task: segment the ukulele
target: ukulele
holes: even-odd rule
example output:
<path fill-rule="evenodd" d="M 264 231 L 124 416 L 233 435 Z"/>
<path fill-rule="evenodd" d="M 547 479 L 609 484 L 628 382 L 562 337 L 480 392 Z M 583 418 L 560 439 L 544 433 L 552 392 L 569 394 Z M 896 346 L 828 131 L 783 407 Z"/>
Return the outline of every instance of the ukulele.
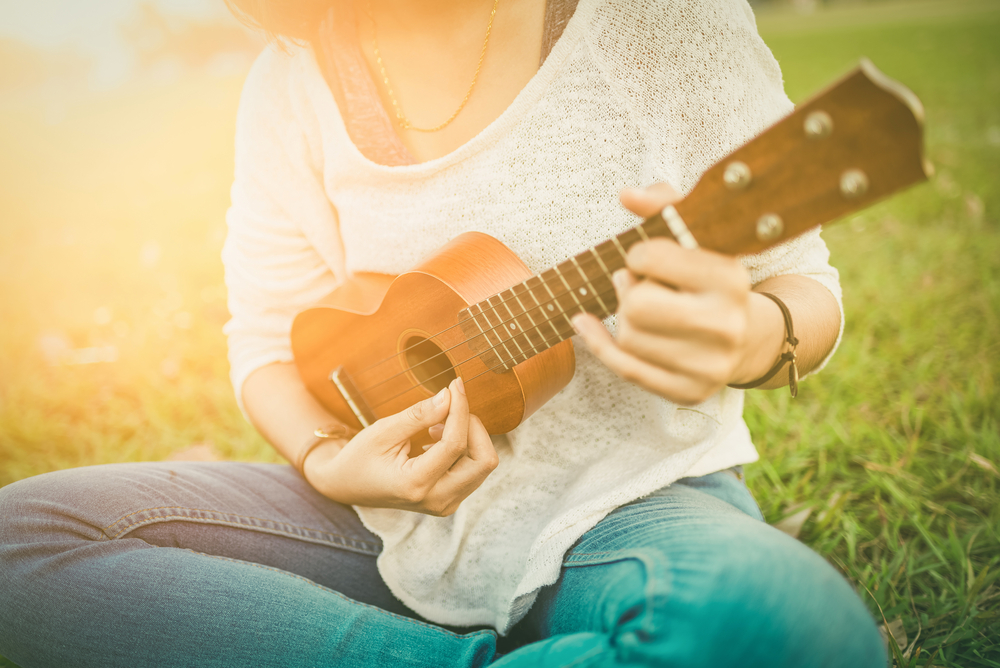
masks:
<path fill-rule="evenodd" d="M 706 171 L 688 196 L 640 224 L 541 273 L 533 274 L 513 252 L 493 237 L 475 231 L 460 235 L 412 270 L 398 276 L 358 273 L 318 304 L 298 314 L 290 331 L 294 358 L 307 388 L 339 421 L 359 429 L 434 395 L 458 376 L 464 380 L 470 409 L 492 435 L 511 431 L 571 381 L 574 371 L 571 317 L 583 310 L 602 318 L 614 313 L 618 304 L 610 276 L 625 265 L 625 255 L 632 244 L 662 236 L 689 248 L 700 247 L 731 255 L 757 253 L 929 177 L 932 169 L 922 157 L 922 105 L 915 95 L 864 59 L 858 68 Z"/>

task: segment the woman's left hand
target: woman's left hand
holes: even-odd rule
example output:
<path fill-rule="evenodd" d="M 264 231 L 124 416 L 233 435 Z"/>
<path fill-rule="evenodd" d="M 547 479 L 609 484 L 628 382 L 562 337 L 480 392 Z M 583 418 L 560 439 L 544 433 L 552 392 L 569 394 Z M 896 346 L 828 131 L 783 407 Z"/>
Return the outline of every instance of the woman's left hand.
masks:
<path fill-rule="evenodd" d="M 632 246 L 627 257 L 627 268 L 616 272 L 614 279 L 618 300 L 617 338 L 613 338 L 596 317 L 584 313 L 573 318 L 574 325 L 592 352 L 617 375 L 673 402 L 688 405 L 701 403 L 731 383 L 748 382 L 766 372 L 768 366 L 758 369 L 764 359 L 769 366 L 780 352 L 783 333 L 780 312 L 760 318 L 755 331 L 751 331 L 752 310 L 769 308 L 770 300 L 752 292 L 748 274 L 738 259 L 703 250 L 688 250 L 669 240 L 656 239 Z M 635 213 L 646 218 L 681 198 L 668 184 L 658 184 L 643 191 L 625 190 L 621 196 L 622 204 Z M 762 341 L 765 350 L 756 349 Z"/>

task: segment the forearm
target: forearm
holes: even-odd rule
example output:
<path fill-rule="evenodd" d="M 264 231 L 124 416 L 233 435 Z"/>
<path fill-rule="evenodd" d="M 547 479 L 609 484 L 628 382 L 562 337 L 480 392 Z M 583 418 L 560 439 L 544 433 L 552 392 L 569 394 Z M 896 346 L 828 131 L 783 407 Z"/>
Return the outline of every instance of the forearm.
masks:
<path fill-rule="evenodd" d="M 242 396 L 245 409 L 250 420 L 257 429 L 285 458 L 294 464 L 302 447 L 314 437 L 314 430 L 338 422 L 309 392 L 302 381 L 294 364 L 290 363 L 276 363 L 258 369 L 249 376 L 243 385 Z M 342 441 L 331 441 L 330 445 L 324 444 L 323 450 L 338 446 Z"/>
<path fill-rule="evenodd" d="M 757 293 L 766 292 L 773 294 L 783 301 L 791 313 L 795 336 L 799 341 L 796 352 L 799 375 L 804 375 L 814 369 L 829 353 L 836 341 L 840 326 L 840 310 L 837 301 L 827 288 L 813 279 L 798 275 L 781 275 L 766 280 L 754 286 L 750 297 L 751 301 L 745 360 L 732 379 L 731 384 L 741 384 L 751 382 L 765 375 L 775 363 L 782 352 L 787 349 L 784 319 L 778 306 L 771 300 Z M 774 389 L 788 385 L 788 373 L 780 372 L 759 388 Z"/>

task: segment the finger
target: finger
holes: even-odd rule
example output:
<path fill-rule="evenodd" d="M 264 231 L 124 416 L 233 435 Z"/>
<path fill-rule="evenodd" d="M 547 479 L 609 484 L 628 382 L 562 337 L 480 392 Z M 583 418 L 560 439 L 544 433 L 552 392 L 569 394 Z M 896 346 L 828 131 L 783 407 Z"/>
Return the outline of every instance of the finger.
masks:
<path fill-rule="evenodd" d="M 627 334 L 619 327 L 616 343 L 621 350 L 642 361 L 676 374 L 696 379 L 702 382 L 721 385 L 726 383 L 731 376 L 737 362 L 735 350 L 717 345 L 711 345 L 700 339 L 679 339 L 667 338 L 641 331 L 627 330 Z"/>
<path fill-rule="evenodd" d="M 627 292 L 638 283 L 640 279 L 633 273 L 627 269 L 618 269 L 612 276 L 612 282 L 616 293 L 617 301 L 621 304 Z"/>
<path fill-rule="evenodd" d="M 446 387 L 433 397 L 417 403 L 401 412 L 378 420 L 370 429 L 376 432 L 378 439 L 387 442 L 397 443 L 403 441 L 445 419 L 448 414 L 453 394 Z"/>
<path fill-rule="evenodd" d="M 439 441 L 442 437 L 444 429 L 444 423 L 439 423 L 431 426 L 428 431 L 430 438 L 434 441 Z M 428 446 L 425 446 L 425 450 Z"/>
<path fill-rule="evenodd" d="M 688 405 L 699 403 L 709 397 L 712 388 L 702 382 L 684 375 L 675 373 L 648 363 L 621 349 L 599 320 L 589 315 L 579 315 L 573 318 L 573 322 L 584 341 L 593 354 L 610 369 L 625 380 L 635 384 L 677 403 Z"/>
<path fill-rule="evenodd" d="M 461 457 L 437 484 L 428 496 L 440 495 L 440 498 L 460 501 L 477 489 L 500 462 L 491 439 L 481 421 L 475 416 L 471 416 L 469 424 L 469 450 L 467 456 Z"/>
<path fill-rule="evenodd" d="M 643 189 L 624 188 L 620 194 L 620 201 L 627 209 L 643 218 L 647 218 L 659 212 L 669 204 L 673 204 L 683 198 L 673 187 L 666 183 L 660 182 Z"/>
<path fill-rule="evenodd" d="M 735 293 L 748 292 L 750 288 L 749 276 L 738 259 L 702 249 L 684 249 L 674 242 L 664 239 L 654 239 L 647 242 L 636 244 L 630 249 L 626 259 L 627 267 L 635 274 L 653 278 L 667 285 L 693 292 L 720 290 Z"/>
<path fill-rule="evenodd" d="M 438 423 L 440 424 L 432 425 L 428 430 L 428 434 L 432 441 L 433 442 L 421 446 L 422 450 L 426 452 L 429 449 L 437 442 L 441 439 L 444 428 L 444 423 Z"/>
<path fill-rule="evenodd" d="M 619 298 L 619 321 L 618 342 L 623 343 L 622 335 L 626 327 L 667 337 L 684 338 L 696 337 L 710 343 L 736 345 L 740 342 L 739 333 L 745 330 L 745 311 L 734 307 L 716 293 L 695 293 L 675 291 L 654 280 L 644 280 L 633 286 L 625 296 Z"/>
<path fill-rule="evenodd" d="M 414 460 L 412 465 L 414 474 L 427 480 L 437 480 L 447 472 L 458 459 L 465 455 L 467 448 L 469 417 L 468 404 L 462 379 L 458 378 L 448 387 L 451 398 L 450 409 L 445 424 L 441 439 L 422 455 Z"/>
<path fill-rule="evenodd" d="M 466 456 L 458 460 L 451 470 L 451 472 L 473 470 L 478 471 L 485 470 L 483 478 L 498 465 L 499 459 L 489 434 L 478 417 L 471 414 L 469 422 L 468 445 Z"/>

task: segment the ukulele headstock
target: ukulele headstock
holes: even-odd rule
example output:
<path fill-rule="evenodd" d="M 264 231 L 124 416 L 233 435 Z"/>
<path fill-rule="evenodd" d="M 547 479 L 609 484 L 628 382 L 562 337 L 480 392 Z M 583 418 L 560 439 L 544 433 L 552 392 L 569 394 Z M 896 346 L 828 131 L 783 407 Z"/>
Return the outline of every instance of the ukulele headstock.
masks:
<path fill-rule="evenodd" d="M 907 88 L 887 77 L 865 58 L 853 72 L 798 107 L 795 111 L 707 170 L 691 193 L 675 207 L 701 246 L 730 254 L 746 254 L 760 251 L 821 224 L 866 207 L 896 191 L 929 178 L 933 170 L 922 154 L 923 108 L 918 98 Z"/>

